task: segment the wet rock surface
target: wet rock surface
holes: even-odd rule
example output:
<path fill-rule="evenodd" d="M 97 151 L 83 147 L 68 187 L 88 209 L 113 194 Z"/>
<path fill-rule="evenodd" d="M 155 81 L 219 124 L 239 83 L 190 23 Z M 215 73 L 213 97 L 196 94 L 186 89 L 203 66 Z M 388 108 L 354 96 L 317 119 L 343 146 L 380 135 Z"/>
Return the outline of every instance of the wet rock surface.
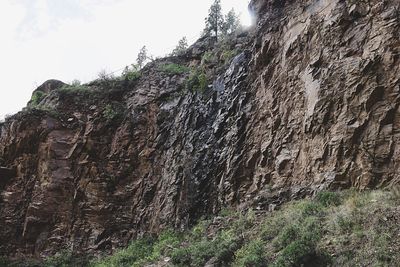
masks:
<path fill-rule="evenodd" d="M 119 82 L 117 90 L 101 94 L 65 95 L 53 92 L 42 102 L 56 108 L 57 114 L 38 110 L 25 111 L 7 120 L 0 128 L 0 156 L 2 166 L 16 172 L 11 177 L 0 170 L 0 252 L 6 255 L 47 255 L 64 248 L 85 252 L 110 250 L 127 244 L 131 239 L 146 233 L 156 233 L 168 226 L 184 228 L 203 215 L 218 212 L 222 206 L 270 210 L 287 200 L 305 196 L 326 188 L 369 188 L 382 187 L 399 181 L 400 165 L 400 68 L 399 59 L 400 41 L 399 2 L 394 0 L 361 2 L 313 0 L 307 1 L 268 1 L 254 0 L 250 6 L 259 19 L 250 42 L 241 43 L 242 51 L 221 72 L 212 74 L 208 89 L 201 93 L 184 89 L 187 74 L 170 75 L 159 70 L 160 61 L 150 64 L 142 71 L 141 79 L 134 83 Z M 174 63 L 198 64 L 206 45 L 202 39 L 200 44 L 193 46 L 187 54 Z M 119 112 L 119 117 L 104 116 L 110 108 Z"/>

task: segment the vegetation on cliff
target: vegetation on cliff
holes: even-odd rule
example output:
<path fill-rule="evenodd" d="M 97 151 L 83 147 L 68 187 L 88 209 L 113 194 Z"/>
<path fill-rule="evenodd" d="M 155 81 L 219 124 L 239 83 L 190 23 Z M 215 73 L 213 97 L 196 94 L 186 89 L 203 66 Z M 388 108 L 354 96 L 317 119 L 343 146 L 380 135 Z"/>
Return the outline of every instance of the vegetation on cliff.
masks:
<path fill-rule="evenodd" d="M 360 193 L 353 190 L 339 192 L 322 192 L 312 199 L 292 201 L 273 211 L 265 212 L 250 210 L 239 212 L 223 209 L 218 216 L 203 219 L 189 231 L 183 232 L 167 230 L 156 237 L 150 236 L 135 240 L 128 247 L 115 251 L 113 255 L 90 260 L 74 255 L 67 251 L 50 258 L 42 264 L 23 265 L 27 266 L 55 266 L 59 267 L 70 266 L 113 267 L 150 266 L 213 266 L 230 266 L 245 267 L 268 266 L 276 267 L 307 266 L 393 266 L 400 260 L 399 250 L 400 238 L 398 224 L 400 223 L 399 208 L 399 195 L 397 191 L 368 191 Z M 4 266 L 21 266 L 17 264 L 7 265 L 3 262 Z"/>
<path fill-rule="evenodd" d="M 141 266 L 159 261 L 160 266 L 204 266 L 208 263 L 217 266 L 255 267 L 260 266 L 286 267 L 293 266 L 394 266 L 400 259 L 398 251 L 400 242 L 398 223 L 400 222 L 398 196 L 395 192 L 371 191 L 360 193 L 352 190 L 338 193 L 330 192 L 321 192 L 315 198 L 289 202 L 278 210 L 266 213 L 249 210 L 245 212 L 232 212 L 226 209 L 217 217 L 200 221 L 190 232 L 178 233 L 167 231 L 147 244 L 148 239 L 135 240 L 128 248 L 118 251 L 113 255 L 93 263 L 92 266 L 100 267 L 107 266 Z M 137 252 L 144 242 L 149 246 L 142 255 L 132 254 Z"/>

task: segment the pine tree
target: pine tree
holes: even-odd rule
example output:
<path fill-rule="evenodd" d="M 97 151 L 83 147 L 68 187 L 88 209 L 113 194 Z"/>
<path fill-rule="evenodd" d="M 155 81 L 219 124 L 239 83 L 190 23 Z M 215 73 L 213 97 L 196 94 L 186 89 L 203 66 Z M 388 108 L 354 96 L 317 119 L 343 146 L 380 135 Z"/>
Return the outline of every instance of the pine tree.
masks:
<path fill-rule="evenodd" d="M 216 40 L 217 41 L 218 41 L 218 37 L 222 30 L 224 26 L 224 19 L 222 14 L 222 10 L 220 0 L 214 0 L 214 2 L 210 8 L 208 17 L 205 19 L 206 23 L 206 27 L 205 32 L 206 35 L 214 36 Z"/>
<path fill-rule="evenodd" d="M 185 52 L 188 47 L 187 38 L 185 37 L 183 37 L 179 42 L 176 48 L 172 51 L 171 55 L 173 56 L 177 56 L 181 55 Z"/>
<path fill-rule="evenodd" d="M 144 65 L 148 58 L 147 54 L 147 50 L 146 46 L 143 46 L 138 55 L 137 60 L 137 64 L 139 68 L 140 69 L 144 67 Z"/>
<path fill-rule="evenodd" d="M 225 17 L 225 21 L 223 29 L 223 34 L 225 35 L 229 35 L 233 34 L 237 32 L 240 26 L 240 20 L 238 16 L 235 12 L 233 8 L 232 8 Z"/>

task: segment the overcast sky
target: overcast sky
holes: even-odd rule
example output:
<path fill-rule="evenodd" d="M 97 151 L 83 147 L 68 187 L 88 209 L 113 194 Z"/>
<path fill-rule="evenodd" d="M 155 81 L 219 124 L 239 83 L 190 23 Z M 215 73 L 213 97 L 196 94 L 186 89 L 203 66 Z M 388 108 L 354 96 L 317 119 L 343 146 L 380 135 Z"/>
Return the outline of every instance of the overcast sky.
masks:
<path fill-rule="evenodd" d="M 111 72 L 135 62 L 139 49 L 145 44 L 150 54 L 160 56 L 169 53 L 183 36 L 187 37 L 190 44 L 195 41 L 204 27 L 204 19 L 213 0 L 162 0 L 154 1 L 132 0 L 0 0 L 0 69 L 1 73 L 0 90 L 0 120 L 4 115 L 15 113 L 25 106 L 35 88 L 48 79 L 57 79 L 67 82 L 77 79 L 83 82 L 87 82 L 95 78 L 99 72 L 104 69 Z M 243 24 L 249 24 L 250 20 L 247 9 L 248 0 L 221 0 L 225 14 L 233 7 L 240 14 Z"/>

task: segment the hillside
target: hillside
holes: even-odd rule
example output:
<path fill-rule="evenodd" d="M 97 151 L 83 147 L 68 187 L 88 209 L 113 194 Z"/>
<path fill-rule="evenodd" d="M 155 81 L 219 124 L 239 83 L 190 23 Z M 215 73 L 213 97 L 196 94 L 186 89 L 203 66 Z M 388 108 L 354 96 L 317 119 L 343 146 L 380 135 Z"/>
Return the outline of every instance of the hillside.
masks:
<path fill-rule="evenodd" d="M 256 27 L 233 38 L 216 44 L 206 38 L 200 39 L 182 55 L 155 60 L 138 72 L 133 71 L 122 77 L 105 77 L 83 85 L 69 85 L 50 79 L 35 91 L 27 108 L 0 124 L 0 254 L 11 258 L 46 257 L 67 249 L 80 254 L 100 255 L 126 246 L 138 238 L 163 232 L 167 229 L 187 229 L 194 226 L 202 216 L 218 215 L 224 209 L 244 211 L 253 210 L 264 212 L 271 211 L 287 202 L 315 195 L 326 190 L 359 190 L 391 188 L 400 182 L 400 58 L 400 3 L 396 0 L 346 1 L 332 0 L 253 0 L 249 6 L 257 18 Z M 393 201 L 391 209 L 398 209 Z"/>

